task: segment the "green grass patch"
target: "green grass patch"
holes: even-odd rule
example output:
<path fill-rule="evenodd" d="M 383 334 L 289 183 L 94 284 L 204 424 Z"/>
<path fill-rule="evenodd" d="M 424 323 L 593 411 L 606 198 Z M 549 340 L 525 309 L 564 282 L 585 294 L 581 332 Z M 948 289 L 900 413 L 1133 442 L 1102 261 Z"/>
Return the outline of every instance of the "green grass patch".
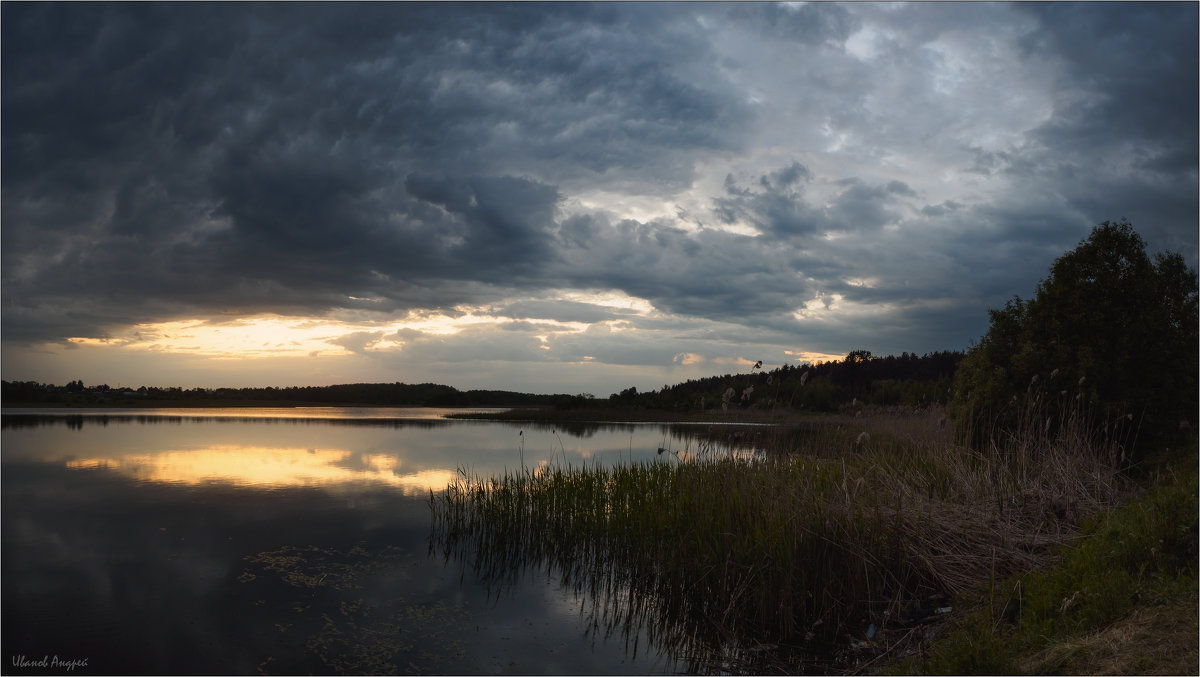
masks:
<path fill-rule="evenodd" d="M 928 655 L 892 666 L 899 673 L 950 674 L 1085 674 L 1099 672 L 1157 672 L 1165 664 L 1172 673 L 1182 655 L 1190 666 L 1185 672 L 1196 673 L 1197 534 L 1200 530 L 1197 473 L 1193 459 L 1141 495 L 1089 521 L 1078 539 L 1063 550 L 1056 566 L 1019 575 L 991 585 L 975 599 L 971 615 L 929 648 Z M 1138 634 L 1129 630 L 1151 627 L 1159 616 L 1169 620 L 1160 631 Z M 1181 634 L 1176 628 L 1180 614 L 1191 626 Z M 1183 638 L 1161 644 L 1163 637 Z"/>

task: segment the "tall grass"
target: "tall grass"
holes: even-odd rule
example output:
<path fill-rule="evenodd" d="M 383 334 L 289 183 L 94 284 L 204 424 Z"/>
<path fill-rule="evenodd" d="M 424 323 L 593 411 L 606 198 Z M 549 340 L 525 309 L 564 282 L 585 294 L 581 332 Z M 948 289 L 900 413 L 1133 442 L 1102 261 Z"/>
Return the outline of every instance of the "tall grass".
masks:
<path fill-rule="evenodd" d="M 991 577 L 1008 575 L 1035 566 L 1085 518 L 1113 499 L 1119 490 L 1118 449 L 1099 446 L 1082 419 L 1024 427 L 1005 441 L 1002 451 L 977 451 L 955 443 L 939 411 L 931 410 L 915 415 L 876 415 L 860 419 L 858 428 L 807 436 L 786 435 L 789 453 L 763 454 L 750 458 L 708 453 L 684 462 L 665 460 L 612 467 L 542 468 L 483 478 L 464 473 L 441 494 L 431 495 L 435 547 L 466 562 L 483 578 L 503 585 L 531 564 L 555 572 L 594 601 L 591 615 L 597 628 L 633 637 L 642 629 L 692 671 L 796 671 L 807 661 L 832 660 L 833 647 L 865 632 L 870 621 L 882 625 L 901 616 L 906 603 L 935 594 L 961 594 Z M 808 668 L 827 672 L 831 665 L 817 662 Z"/>

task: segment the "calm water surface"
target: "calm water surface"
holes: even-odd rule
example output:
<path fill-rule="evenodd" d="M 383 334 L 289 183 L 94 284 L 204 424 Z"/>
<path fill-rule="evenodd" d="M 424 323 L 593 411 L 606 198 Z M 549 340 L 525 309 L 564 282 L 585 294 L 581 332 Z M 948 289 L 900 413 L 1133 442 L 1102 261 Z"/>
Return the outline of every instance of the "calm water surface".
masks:
<path fill-rule="evenodd" d="M 607 632 L 583 611 L 588 605 L 546 571 L 530 571 L 503 589 L 491 589 L 460 564 L 430 552 L 429 491 L 439 491 L 462 470 L 483 475 L 548 464 L 618 464 L 659 458 L 658 448 L 690 449 L 689 429 L 657 425 L 557 426 L 445 420 L 445 410 L 376 408 L 301 408 L 295 409 L 115 410 L 4 410 L 2 431 L 3 621 L 5 673 L 63 673 L 69 661 L 78 661 L 73 673 L 135 674 L 444 673 L 495 674 L 613 674 L 669 672 L 676 668 L 642 635 Z"/>

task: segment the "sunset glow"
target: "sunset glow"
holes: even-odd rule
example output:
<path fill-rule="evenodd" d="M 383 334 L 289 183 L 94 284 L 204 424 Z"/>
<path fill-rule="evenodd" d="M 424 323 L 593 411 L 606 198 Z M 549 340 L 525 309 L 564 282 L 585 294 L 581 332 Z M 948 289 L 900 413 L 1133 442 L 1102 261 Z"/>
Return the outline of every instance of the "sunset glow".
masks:
<path fill-rule="evenodd" d="M 291 318 L 272 315 L 221 321 L 188 320 L 134 325 L 119 336 L 101 339 L 73 337 L 66 340 L 74 345 L 98 348 L 115 348 L 131 351 L 190 354 L 217 359 L 248 359 L 272 357 L 311 357 L 354 354 L 355 350 L 339 343 L 351 337 L 365 337 L 357 343 L 360 350 L 401 350 L 406 342 L 400 332 L 411 332 L 432 337 L 451 336 L 472 328 L 499 327 L 516 322 L 512 318 L 480 315 L 468 312 L 454 317 L 439 313 L 415 314 L 404 320 L 390 322 L 358 323 L 319 319 Z M 585 323 L 539 320 L 537 326 L 557 333 L 576 333 L 588 328 Z"/>
<path fill-rule="evenodd" d="M 214 323 L 197 320 L 174 321 L 151 324 L 141 324 L 130 327 L 124 335 L 108 339 L 70 338 L 69 342 L 83 346 L 111 346 L 133 351 L 188 353 L 221 359 L 248 358 L 267 356 L 301 356 L 324 352 L 349 352 L 327 341 L 354 330 L 327 323 L 277 317 L 261 317 Z"/>

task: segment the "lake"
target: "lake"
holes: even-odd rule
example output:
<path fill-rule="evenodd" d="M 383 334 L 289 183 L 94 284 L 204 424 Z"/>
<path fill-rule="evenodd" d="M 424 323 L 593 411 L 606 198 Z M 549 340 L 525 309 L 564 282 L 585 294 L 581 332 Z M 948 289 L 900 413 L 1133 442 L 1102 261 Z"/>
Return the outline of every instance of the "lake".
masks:
<path fill-rule="evenodd" d="M 430 491 L 439 492 L 460 472 L 484 475 L 548 465 L 616 464 L 684 456 L 703 444 L 695 437 L 705 426 L 614 424 L 551 425 L 447 420 L 449 410 L 317 407 L 276 409 L 2 410 L 3 640 L 7 673 L 199 674 L 390 673 L 491 674 L 663 674 L 680 668 L 640 630 L 615 631 L 597 622 L 595 606 L 547 569 L 518 572 L 503 588 L 477 578 L 469 568 L 431 546 Z"/>

